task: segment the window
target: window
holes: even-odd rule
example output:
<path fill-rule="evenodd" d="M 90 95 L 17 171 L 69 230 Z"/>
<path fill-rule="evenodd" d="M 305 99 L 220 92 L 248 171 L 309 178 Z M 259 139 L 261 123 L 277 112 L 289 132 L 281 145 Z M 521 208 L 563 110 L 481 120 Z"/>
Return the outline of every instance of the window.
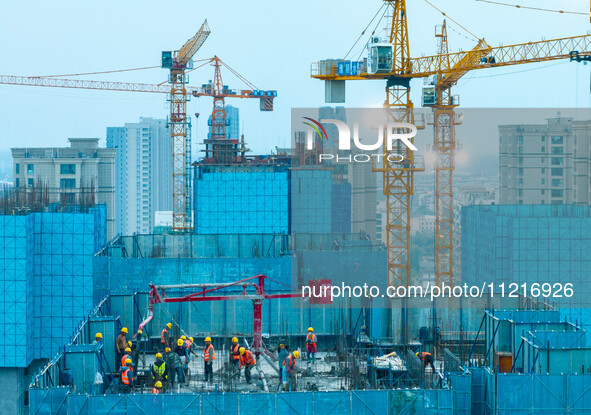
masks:
<path fill-rule="evenodd" d="M 19 178 L 16 178 L 15 183 L 15 187 L 18 187 L 16 188 L 20 187 L 20 182 Z"/>
<path fill-rule="evenodd" d="M 547 137 L 543 136 L 541 138 L 542 143 L 543 142 L 545 142 L 545 138 Z"/>
<path fill-rule="evenodd" d="M 551 175 L 554 176 L 563 176 L 563 169 L 561 168 L 552 168 L 551 171 Z"/>
<path fill-rule="evenodd" d="M 544 153 L 545 151 L 545 146 L 542 146 L 541 148 L 541 152 Z"/>
<path fill-rule="evenodd" d="M 15 172 L 16 174 L 20 174 L 20 165 L 21 164 L 17 163 L 15 165 Z"/>
<path fill-rule="evenodd" d="M 521 177 L 519 180 L 519 185 L 522 186 L 523 184 L 523 180 Z"/>
<path fill-rule="evenodd" d="M 552 179 L 551 184 L 552 187 L 562 187 L 563 185 L 563 180 L 561 179 Z"/>
<path fill-rule="evenodd" d="M 545 163 L 545 158 L 541 158 L 541 163 Z"/>
<path fill-rule="evenodd" d="M 544 185 L 545 184 L 545 180 L 543 177 L 541 180 L 541 184 Z"/>
<path fill-rule="evenodd" d="M 523 144 L 523 136 L 518 136 L 518 144 Z"/>
<path fill-rule="evenodd" d="M 563 195 L 563 190 L 559 189 L 552 189 L 551 192 L 551 196 L 554 197 L 562 197 Z"/>
<path fill-rule="evenodd" d="M 545 195 L 545 189 L 542 189 L 541 192 L 542 195 Z"/>
<path fill-rule="evenodd" d="M 551 158 L 551 164 L 554 165 L 562 165 L 563 163 L 563 158 L 559 157 L 553 157 L 555 158 Z"/>
<path fill-rule="evenodd" d="M 520 146 L 518 150 L 519 154 L 522 154 L 523 152 L 523 147 Z"/>
<path fill-rule="evenodd" d="M 523 157 L 519 157 L 518 160 L 519 164 L 523 164 Z"/>
<path fill-rule="evenodd" d="M 542 174 L 545 174 L 545 168 L 542 168 L 541 171 Z"/>
<path fill-rule="evenodd" d="M 563 144 L 563 136 L 552 136 L 551 139 L 551 143 L 554 144 Z"/>
<path fill-rule="evenodd" d="M 541 204 L 545 204 L 545 200 L 543 200 L 542 199 Z"/>
<path fill-rule="evenodd" d="M 60 167 L 60 174 L 75 174 L 76 172 L 76 165 L 74 164 L 61 164 Z"/>
<path fill-rule="evenodd" d="M 519 196 L 523 196 L 523 190 L 521 189 L 519 189 L 518 194 Z"/>
<path fill-rule="evenodd" d="M 33 174 L 34 172 L 34 165 L 32 164 L 27 164 L 27 174 Z"/>
<path fill-rule="evenodd" d="M 32 178 L 28 178 L 27 181 L 27 187 L 33 187 L 34 183 L 34 179 Z"/>
<path fill-rule="evenodd" d="M 60 188 L 75 188 L 76 186 L 76 180 L 74 179 L 60 179 Z"/>
<path fill-rule="evenodd" d="M 559 146 L 561 147 L 552 147 L 552 154 L 563 154 L 563 147 Z"/>
<path fill-rule="evenodd" d="M 519 169 L 518 172 L 519 170 L 519 175 L 523 175 L 523 168 L 519 168 Z"/>

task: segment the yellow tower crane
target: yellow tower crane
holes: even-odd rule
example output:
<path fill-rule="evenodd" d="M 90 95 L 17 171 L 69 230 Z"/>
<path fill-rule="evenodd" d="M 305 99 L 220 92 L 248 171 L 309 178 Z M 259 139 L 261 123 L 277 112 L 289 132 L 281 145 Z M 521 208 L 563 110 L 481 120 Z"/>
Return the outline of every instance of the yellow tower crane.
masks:
<path fill-rule="evenodd" d="M 410 59 L 405 0 L 384 0 L 385 5 L 391 10 L 391 17 L 388 22 L 389 39 L 385 42 L 373 37 L 368 44 L 368 59 L 357 66 L 356 74 L 338 74 L 339 60 L 325 60 L 312 64 L 311 77 L 326 81 L 327 91 L 340 90 L 333 95 L 327 94 L 328 102 L 344 102 L 344 99 L 329 99 L 335 97 L 344 97 L 344 80 L 386 80 L 386 100 L 384 105 L 390 112 L 395 121 L 404 121 L 414 123 L 413 105 L 410 99 L 410 79 L 435 77 L 431 97 L 434 116 L 434 147 L 438 154 L 437 166 L 436 271 L 437 284 L 453 285 L 453 253 L 452 238 L 453 224 L 451 218 L 453 199 L 452 193 L 455 144 L 455 119 L 454 108 L 459 104 L 450 93 L 450 89 L 463 75 L 472 70 L 572 58 L 574 51 L 581 60 L 591 55 L 591 35 L 585 35 L 496 47 L 491 47 L 482 39 L 469 51 L 449 53 L 447 49 L 447 35 L 445 25 L 439 34 L 440 44 L 439 54 Z M 383 191 L 387 198 L 387 219 L 386 226 L 388 257 L 388 285 L 408 285 L 410 281 L 410 198 L 413 193 L 413 174 L 423 169 L 414 160 L 411 152 L 393 148 L 392 152 L 402 153 L 408 163 L 387 164 L 388 152 L 384 146 L 384 165 L 374 170 L 383 172 Z"/>
<path fill-rule="evenodd" d="M 187 92 L 186 86 L 188 82 L 185 71 L 192 68 L 192 58 L 202 45 L 210 34 L 210 30 L 206 19 L 198 32 L 182 46 L 180 50 L 174 52 L 170 51 L 162 51 L 162 67 L 170 70 L 169 84 L 171 84 L 170 91 L 170 127 L 172 144 L 173 217 L 172 230 L 182 232 L 192 229 L 191 219 L 190 190 L 190 179 L 187 168 L 191 161 L 191 156 L 188 124 L 190 119 L 187 115 L 186 105 L 191 92 Z"/>

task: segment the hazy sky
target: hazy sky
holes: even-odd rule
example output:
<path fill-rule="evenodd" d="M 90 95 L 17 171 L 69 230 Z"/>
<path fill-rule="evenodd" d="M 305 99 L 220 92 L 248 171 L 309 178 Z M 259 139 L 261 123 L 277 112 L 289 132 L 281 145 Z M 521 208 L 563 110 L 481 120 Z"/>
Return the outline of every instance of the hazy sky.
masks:
<path fill-rule="evenodd" d="M 258 153 L 289 144 L 291 107 L 323 106 L 324 84 L 309 77 L 310 63 L 319 59 L 343 57 L 382 4 L 380 0 L 362 1 L 310 1 L 288 2 L 266 1 L 115 1 L 85 2 L 79 1 L 5 1 L 0 4 L 0 74 L 17 75 L 51 75 L 101 71 L 159 65 L 161 51 L 177 49 L 198 30 L 203 20 L 207 17 L 212 33 L 194 59 L 208 58 L 217 55 L 261 89 L 277 89 L 274 113 L 260 113 L 258 100 L 227 100 L 227 104 L 239 106 L 242 129 L 251 148 Z M 15 146 L 66 146 L 68 137 L 101 137 L 103 146 L 107 126 L 117 126 L 137 121 L 140 116 L 164 118 L 168 115 L 165 95 L 0 85 L 0 151 Z M 589 65 L 557 61 L 477 71 L 464 77 L 454 91 L 461 94 L 462 107 L 559 107 L 586 108 L 590 106 Z M 559 37 L 586 34 L 590 27 L 588 17 L 531 11 L 503 7 L 470 0 L 432 0 L 434 4 L 492 46 Z M 422 0 L 407 0 L 411 49 L 412 56 L 435 53 L 434 25 L 441 23 L 443 16 Z M 347 107 L 381 106 L 385 97 L 383 81 L 355 81 L 347 84 Z M 159 83 L 167 79 L 166 69 L 157 69 L 83 77 L 88 79 Z M 193 142 L 200 142 L 206 134 L 206 122 L 212 103 L 209 97 L 189 102 L 189 113 L 200 112 L 202 116 L 193 132 Z M 515 3 L 568 10 L 588 12 L 589 1 L 520 0 Z M 465 37 L 463 31 L 448 20 L 450 50 L 470 49 L 476 42 Z M 190 73 L 190 85 L 200 85 L 213 77 L 212 67 L 205 67 Z M 224 83 L 234 89 L 244 86 L 236 77 L 224 72 Z M 415 105 L 420 106 L 421 80 L 413 82 Z"/>

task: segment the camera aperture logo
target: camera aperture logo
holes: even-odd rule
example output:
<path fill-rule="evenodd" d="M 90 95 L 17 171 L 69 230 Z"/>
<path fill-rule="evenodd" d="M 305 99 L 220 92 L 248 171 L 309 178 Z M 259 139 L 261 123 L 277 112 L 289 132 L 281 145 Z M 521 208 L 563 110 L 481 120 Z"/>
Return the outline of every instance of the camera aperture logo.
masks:
<path fill-rule="evenodd" d="M 377 139 L 371 144 L 362 143 L 359 134 L 359 123 L 353 123 L 353 135 L 350 127 L 345 122 L 335 119 L 322 119 L 318 121 L 308 117 L 302 117 L 308 121 L 302 122 L 313 129 L 306 130 L 306 150 L 314 150 L 314 134 L 318 134 L 321 139 L 328 141 L 328 136 L 322 124 L 333 124 L 338 130 L 338 151 L 352 152 L 351 135 L 356 154 L 344 156 L 338 154 L 326 153 L 318 154 L 319 162 L 332 160 L 338 162 L 346 161 L 363 163 L 372 161 L 381 162 L 384 157 L 391 163 L 400 163 L 404 161 L 404 154 L 393 152 L 394 148 L 401 152 L 401 147 L 410 152 L 418 150 L 411 140 L 417 133 L 417 127 L 412 124 L 395 122 L 374 126 L 370 129 L 377 131 Z M 377 150 L 385 147 L 385 152 Z"/>

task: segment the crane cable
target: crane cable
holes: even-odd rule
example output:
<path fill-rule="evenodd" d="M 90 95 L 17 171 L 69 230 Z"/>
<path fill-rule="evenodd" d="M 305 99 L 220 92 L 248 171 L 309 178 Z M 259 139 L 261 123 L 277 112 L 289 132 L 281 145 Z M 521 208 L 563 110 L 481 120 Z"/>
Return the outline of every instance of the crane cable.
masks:
<path fill-rule="evenodd" d="M 585 15 L 588 13 L 582 12 L 566 11 L 562 10 L 548 9 L 529 6 L 524 6 L 488 0 L 476 0 L 476 1 L 493 4 L 518 8 L 525 9 L 540 11 L 551 12 L 564 14 Z"/>
<path fill-rule="evenodd" d="M 446 17 L 451 21 L 468 33 L 473 37 L 473 39 L 477 41 L 480 40 L 477 36 L 470 31 L 459 23 L 444 12 L 428 0 L 424 0 L 426 3 L 439 12 L 445 17 Z"/>
<path fill-rule="evenodd" d="M 373 17 L 369 22 L 365 28 L 351 47 L 343 59 L 346 60 L 346 59 L 351 52 L 359 41 L 364 35 L 366 31 L 378 15 L 383 7 L 387 4 L 383 3 L 381 7 L 378 10 Z"/>
<path fill-rule="evenodd" d="M 52 75 L 47 75 L 33 76 L 30 78 L 41 78 L 62 77 L 79 76 L 90 75 L 101 74 L 114 73 L 132 71 L 149 69 L 160 68 L 160 66 L 148 66 L 150 67 L 131 68 L 127 69 L 115 70 L 95 72 L 83 73 L 70 74 Z"/>
<path fill-rule="evenodd" d="M 370 36 L 370 38 L 374 35 L 377 29 L 385 15 L 388 10 L 388 8 L 386 7 L 380 18 L 377 22 Z M 369 38 L 368 40 L 364 46 L 364 47 L 362 47 L 358 56 L 357 59 L 359 61 L 363 53 L 366 46 L 369 44 L 370 40 Z"/>

